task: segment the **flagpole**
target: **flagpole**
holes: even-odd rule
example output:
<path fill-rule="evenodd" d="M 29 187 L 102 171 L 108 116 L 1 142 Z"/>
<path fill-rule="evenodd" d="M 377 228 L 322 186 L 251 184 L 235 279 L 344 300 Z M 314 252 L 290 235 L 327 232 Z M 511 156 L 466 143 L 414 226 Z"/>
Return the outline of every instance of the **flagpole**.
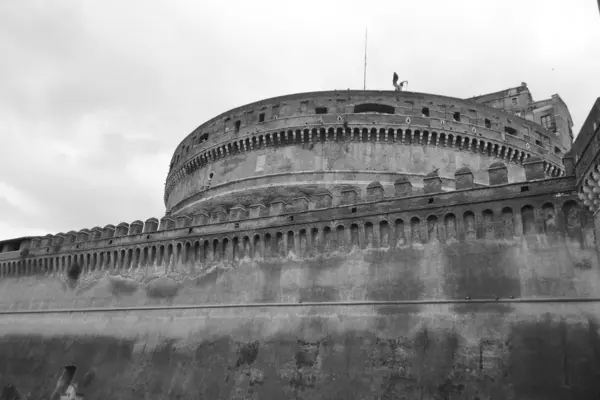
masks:
<path fill-rule="evenodd" d="M 367 58 L 367 27 L 365 30 L 365 52 L 364 71 L 364 83 L 363 90 L 367 91 L 366 90 L 366 76 Z"/>

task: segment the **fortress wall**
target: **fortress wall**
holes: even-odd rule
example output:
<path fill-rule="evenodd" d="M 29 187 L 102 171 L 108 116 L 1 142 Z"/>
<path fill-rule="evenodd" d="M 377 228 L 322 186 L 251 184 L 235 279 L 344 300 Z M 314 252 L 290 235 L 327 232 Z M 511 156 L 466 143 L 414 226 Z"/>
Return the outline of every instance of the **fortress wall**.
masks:
<path fill-rule="evenodd" d="M 176 237 L 190 228 L 150 232 L 163 240 L 135 243 L 146 236 L 104 238 L 96 243 L 119 245 L 77 252 L 77 243 L 60 245 L 62 250 L 44 258 L 41 247 L 30 250 L 40 269 L 17 270 L 13 260 L 0 281 L 0 388 L 12 385 L 27 399 L 43 398 L 53 391 L 63 366 L 76 365 L 74 380 L 86 399 L 364 399 L 419 398 L 540 399 L 595 399 L 600 389 L 597 373 L 600 363 L 597 300 L 600 296 L 599 262 L 591 213 L 577 205 L 571 179 L 555 179 L 399 199 L 292 214 L 274 204 L 264 226 L 255 219 L 240 220 L 240 228 L 232 229 L 233 220 L 192 228 L 192 234 Z M 68 277 L 74 258 L 84 268 L 76 280 Z M 166 229 L 174 221 L 164 217 L 159 223 Z M 162 308 L 180 305 L 188 309 Z M 158 309 L 135 309 L 141 305 Z M 216 308 L 197 307 L 205 303 Z"/>
<path fill-rule="evenodd" d="M 596 399 L 600 386 L 597 376 L 600 348 L 597 304 L 506 304 L 470 306 L 463 310 L 458 305 L 299 306 L 240 309 L 131 311 L 30 315 L 0 315 L 0 387 L 14 386 L 26 399 L 49 398 L 65 365 L 77 366 L 73 380 L 87 400 L 118 399 L 162 400 L 167 398 L 184 399 L 387 399 L 398 398 L 431 400 L 443 398 L 544 400 L 553 399 Z"/>
<path fill-rule="evenodd" d="M 589 297 L 598 295 L 596 272 L 598 264 L 592 216 L 586 211 L 580 209 L 572 196 L 561 196 L 551 199 L 543 197 L 521 198 L 446 208 L 436 208 L 336 218 L 305 223 L 301 220 L 261 229 L 221 232 L 199 237 L 101 249 L 95 252 L 68 253 L 38 258 L 18 272 L 16 262 L 0 264 L 5 276 L 0 282 L 0 308 L 10 310 L 175 304 L 369 300 L 413 300 L 510 297 L 523 298 L 543 296 Z M 81 274 L 74 279 L 69 277 L 75 263 Z"/>

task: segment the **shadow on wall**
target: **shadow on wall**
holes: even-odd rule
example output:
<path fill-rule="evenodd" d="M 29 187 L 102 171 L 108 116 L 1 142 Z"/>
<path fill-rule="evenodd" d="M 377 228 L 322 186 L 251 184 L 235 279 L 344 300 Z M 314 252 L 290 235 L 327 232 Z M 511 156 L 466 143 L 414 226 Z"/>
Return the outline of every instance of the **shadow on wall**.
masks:
<path fill-rule="evenodd" d="M 140 399 L 179 399 L 247 397 L 258 398 L 348 399 L 377 398 L 459 398 L 597 399 L 600 392 L 600 340 L 596 323 L 591 320 L 569 323 L 559 317 L 547 315 L 536 321 L 511 322 L 505 333 L 497 332 L 491 336 L 464 337 L 474 320 L 460 327 L 446 328 L 442 322 L 430 322 L 414 331 L 414 326 L 398 330 L 399 319 L 406 318 L 401 312 L 379 317 L 380 322 L 365 330 L 328 331 L 327 324 L 313 324 L 314 317 L 305 316 L 296 336 L 282 334 L 239 341 L 228 335 L 201 340 L 194 335 L 184 341 L 165 339 L 154 346 L 142 341 L 134 348 L 134 341 L 107 337 L 66 336 L 53 338 L 31 335 L 0 338 L 0 357 L 4 360 L 0 382 L 3 387 L 2 399 L 44 399 L 54 389 L 57 373 L 66 361 L 78 366 L 75 379 L 85 383 L 86 400 L 117 398 Z"/>

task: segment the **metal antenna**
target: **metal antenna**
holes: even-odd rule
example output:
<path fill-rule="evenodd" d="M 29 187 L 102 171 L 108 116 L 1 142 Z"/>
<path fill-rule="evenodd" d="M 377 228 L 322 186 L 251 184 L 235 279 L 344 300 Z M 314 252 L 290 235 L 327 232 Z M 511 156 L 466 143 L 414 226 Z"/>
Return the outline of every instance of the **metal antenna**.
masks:
<path fill-rule="evenodd" d="M 366 90 L 366 76 L 367 58 L 367 27 L 365 30 L 365 53 L 364 72 L 364 83 L 363 90 Z"/>

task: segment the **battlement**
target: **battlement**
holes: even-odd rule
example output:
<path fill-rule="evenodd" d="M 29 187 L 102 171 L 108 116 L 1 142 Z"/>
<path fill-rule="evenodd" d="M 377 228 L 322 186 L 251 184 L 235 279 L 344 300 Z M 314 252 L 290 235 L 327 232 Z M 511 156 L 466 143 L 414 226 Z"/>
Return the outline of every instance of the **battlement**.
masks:
<path fill-rule="evenodd" d="M 0 253 L 0 277 L 56 271 L 59 266 L 63 269 L 75 260 L 87 269 L 120 266 L 125 267 L 158 257 L 167 264 L 174 251 L 199 251 L 199 246 L 212 246 L 225 241 L 234 247 L 248 244 L 257 237 L 264 241 L 267 236 L 279 240 L 285 235 L 307 235 L 315 229 L 323 233 L 339 229 L 361 229 L 361 243 L 375 240 L 363 236 L 379 224 L 389 225 L 406 223 L 409 230 L 401 235 L 412 235 L 414 243 L 432 240 L 431 224 L 468 223 L 481 234 L 486 228 L 481 226 L 484 208 L 490 224 L 502 224 L 500 217 L 510 208 L 512 237 L 520 236 L 528 230 L 524 227 L 528 222 L 544 233 L 544 220 L 520 221 L 524 206 L 542 211 L 551 208 L 555 213 L 566 207 L 578 207 L 574 176 L 545 179 L 542 161 L 533 159 L 526 171 L 530 181 L 515 183 L 506 183 L 505 164 L 495 163 L 488 169 L 495 186 L 475 187 L 468 167 L 457 171 L 458 190 L 442 191 L 439 175 L 435 171 L 424 178 L 421 193 L 414 193 L 411 182 L 399 178 L 394 184 L 394 197 L 385 197 L 380 182 L 371 182 L 364 193 L 351 186 L 344 186 L 337 197 L 327 190 L 320 190 L 312 198 L 275 199 L 267 204 L 236 205 L 230 208 L 216 207 L 211 210 L 201 210 L 191 215 L 166 216 L 160 219 L 150 218 L 146 220 L 107 226 L 28 239 L 20 246 L 28 250 Z M 467 231 L 450 232 L 436 229 L 435 237 L 441 240 L 467 240 Z M 464 216 L 467 211 L 473 215 L 473 221 Z M 547 200 L 549 195 L 557 199 L 551 201 Z"/>

